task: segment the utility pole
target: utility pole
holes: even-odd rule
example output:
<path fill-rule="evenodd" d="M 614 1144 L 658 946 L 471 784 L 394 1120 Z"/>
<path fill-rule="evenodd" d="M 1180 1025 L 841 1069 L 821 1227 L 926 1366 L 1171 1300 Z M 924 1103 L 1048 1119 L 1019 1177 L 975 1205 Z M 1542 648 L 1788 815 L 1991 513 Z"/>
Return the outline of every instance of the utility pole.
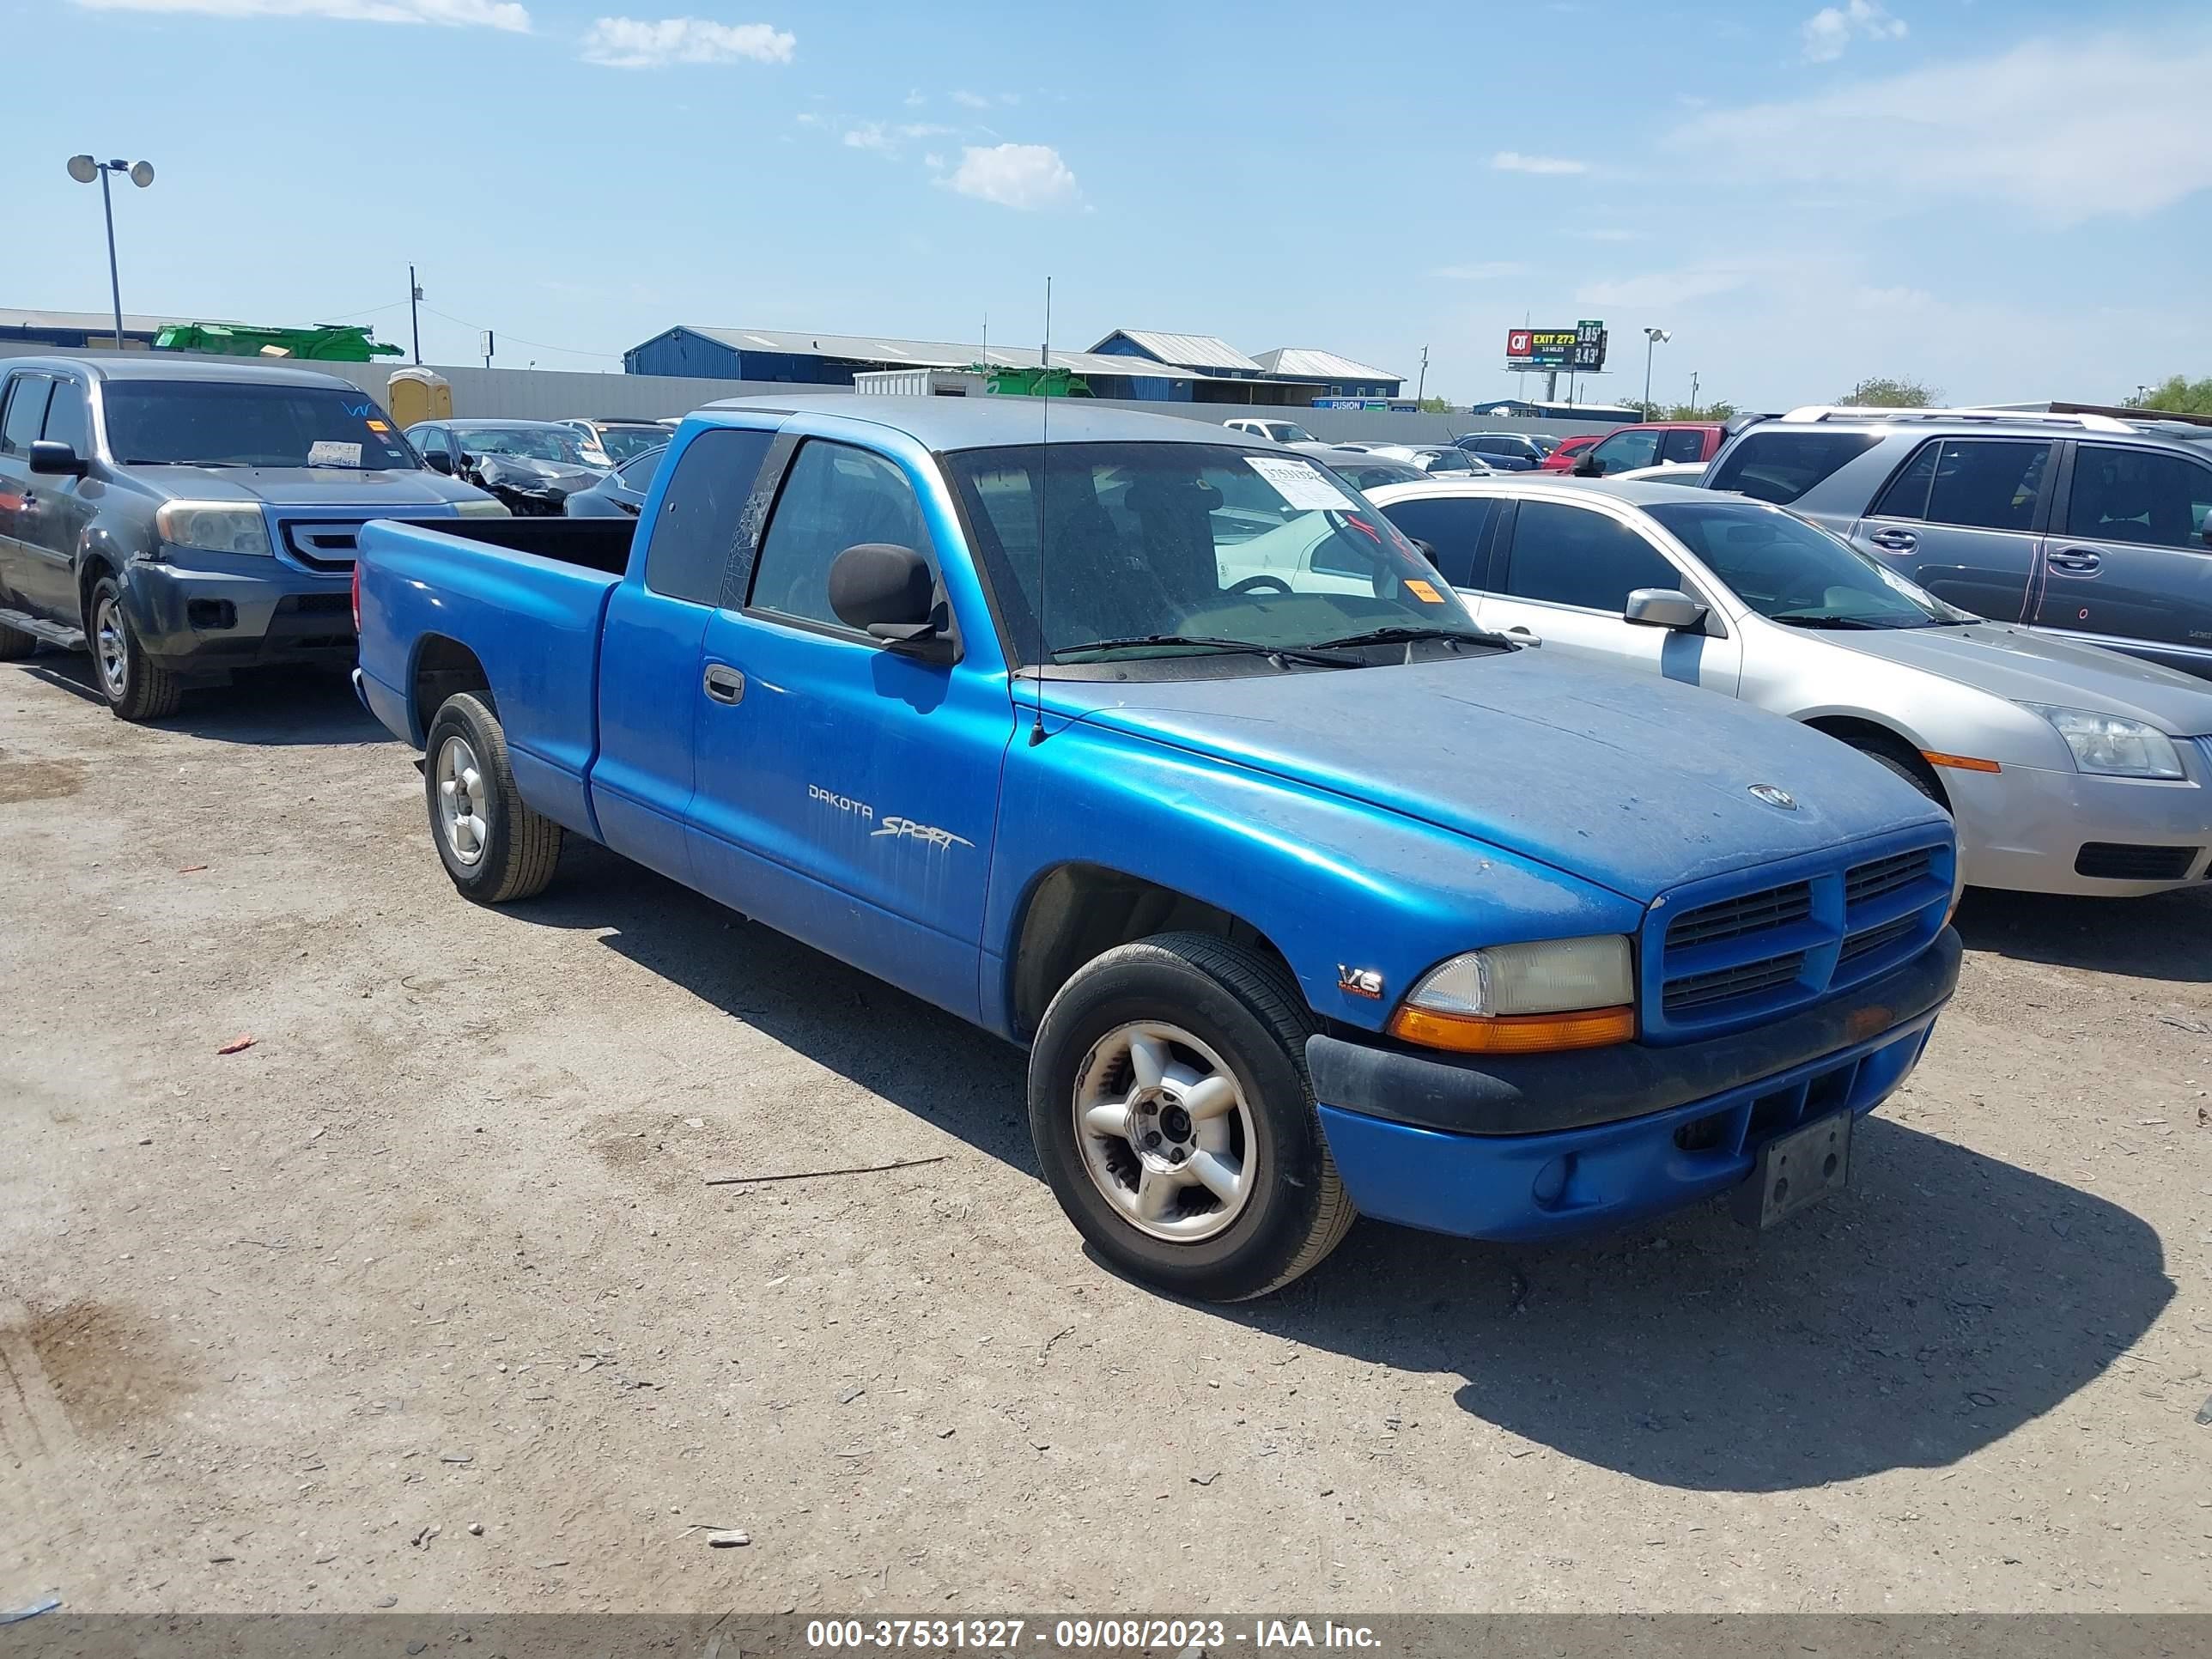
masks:
<path fill-rule="evenodd" d="M 151 165 L 143 160 L 132 165 L 118 159 L 99 162 L 92 155 L 80 155 L 69 159 L 66 171 L 78 183 L 91 184 L 96 177 L 101 189 L 110 270 L 115 345 L 118 352 L 125 348 L 125 334 L 119 295 L 119 284 L 109 178 L 112 173 L 125 173 L 138 188 L 149 187 L 155 175 Z"/>
<path fill-rule="evenodd" d="M 1692 394 L 1689 414 L 1692 420 L 1696 418 L 1698 404 L 1699 373 L 1693 370 L 1692 377 Z"/>
<path fill-rule="evenodd" d="M 1425 374 L 1429 360 L 1429 347 L 1425 343 L 1421 349 L 1421 357 L 1419 376 L 1417 381 L 1417 403 L 1422 401 L 1425 394 Z"/>
<path fill-rule="evenodd" d="M 422 362 L 419 325 L 419 303 L 424 297 L 422 289 L 416 280 L 416 268 L 411 263 L 409 268 L 410 295 L 410 320 L 413 344 L 413 361 L 418 367 Z"/>
<path fill-rule="evenodd" d="M 1654 327 L 1646 327 L 1644 331 L 1647 337 L 1647 362 L 1643 407 L 1645 419 L 1650 419 L 1651 404 L 1650 396 L 1652 375 L 1653 356 L 1657 343 L 1665 343 L 1671 339 L 1671 334 L 1668 330 Z"/>

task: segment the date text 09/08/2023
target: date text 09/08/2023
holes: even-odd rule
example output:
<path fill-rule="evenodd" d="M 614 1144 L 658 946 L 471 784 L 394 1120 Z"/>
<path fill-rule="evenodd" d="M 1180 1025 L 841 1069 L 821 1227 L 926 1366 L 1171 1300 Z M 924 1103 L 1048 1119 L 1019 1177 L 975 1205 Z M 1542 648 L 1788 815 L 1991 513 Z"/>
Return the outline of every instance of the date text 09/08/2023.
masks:
<path fill-rule="evenodd" d="M 968 1651 L 981 1654 L 1018 1654 L 1036 1644 L 1068 1651 L 1224 1650 L 1233 1644 L 1260 1650 L 1300 1649 L 1372 1650 L 1380 1639 L 1369 1626 L 1298 1619 L 1253 1619 L 1247 1620 L 1129 1617 L 1060 1619 L 1050 1623 L 1021 1619 L 810 1620 L 805 1635 L 809 1651 L 819 1653 L 873 1649 Z"/>

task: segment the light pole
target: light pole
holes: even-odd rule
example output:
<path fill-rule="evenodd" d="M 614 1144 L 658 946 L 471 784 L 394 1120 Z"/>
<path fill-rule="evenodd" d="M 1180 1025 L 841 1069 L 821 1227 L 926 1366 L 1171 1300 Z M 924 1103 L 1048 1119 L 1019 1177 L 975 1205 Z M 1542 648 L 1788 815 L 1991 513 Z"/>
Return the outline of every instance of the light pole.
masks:
<path fill-rule="evenodd" d="M 1646 416 L 1650 418 L 1653 356 L 1656 344 L 1668 342 L 1672 338 L 1669 331 L 1662 328 L 1646 327 L 1644 331 L 1647 338 L 1647 372 L 1643 401 Z"/>
<path fill-rule="evenodd" d="M 150 164 L 143 160 L 130 164 L 119 160 L 100 161 L 89 154 L 71 157 L 66 165 L 70 176 L 78 182 L 90 185 L 97 175 L 101 188 L 110 267 L 116 349 L 124 349 L 124 336 L 109 176 L 110 173 L 124 173 L 140 188 L 149 187 L 155 176 Z"/>

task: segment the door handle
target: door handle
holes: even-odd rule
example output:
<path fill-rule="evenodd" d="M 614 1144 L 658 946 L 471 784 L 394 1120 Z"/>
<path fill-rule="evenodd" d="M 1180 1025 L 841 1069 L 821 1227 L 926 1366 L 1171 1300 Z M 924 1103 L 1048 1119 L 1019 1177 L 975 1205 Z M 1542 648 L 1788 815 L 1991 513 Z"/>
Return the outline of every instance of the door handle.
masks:
<path fill-rule="evenodd" d="M 2094 574 L 2101 568 L 2101 556 L 2093 550 L 2083 549 L 2069 549 L 2046 556 L 2046 563 L 2051 570 L 2069 574 Z"/>
<path fill-rule="evenodd" d="M 1534 647 L 1540 647 L 1543 642 L 1540 637 L 1524 625 L 1509 625 L 1504 630 L 1505 635 L 1519 642 Z"/>
<path fill-rule="evenodd" d="M 713 664 L 706 667 L 703 676 L 703 689 L 708 697 L 719 702 L 733 706 L 741 702 L 744 689 L 744 678 L 741 672 L 725 665 Z"/>
<path fill-rule="evenodd" d="M 1900 552 L 1910 551 L 1917 546 L 1917 538 L 1916 533 L 1901 530 L 1885 529 L 1872 533 L 1869 538 L 1876 547 L 1887 550 Z"/>

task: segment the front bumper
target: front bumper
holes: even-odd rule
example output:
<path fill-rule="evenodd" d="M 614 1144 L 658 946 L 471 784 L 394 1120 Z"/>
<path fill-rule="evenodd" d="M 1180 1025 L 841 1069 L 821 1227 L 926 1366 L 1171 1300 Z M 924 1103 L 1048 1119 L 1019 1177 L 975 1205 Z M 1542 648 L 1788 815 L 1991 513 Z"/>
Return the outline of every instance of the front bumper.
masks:
<path fill-rule="evenodd" d="M 2203 881 L 2212 872 L 2212 787 L 2201 779 L 2157 781 L 2008 766 L 1996 775 L 1946 769 L 1941 775 L 1952 802 L 1967 885 L 2052 894 L 2128 896 L 2153 894 Z M 2175 873 L 2159 879 L 2119 879 L 2076 873 L 2082 847 L 2087 845 L 2186 849 L 2194 854 L 2185 865 L 2176 853 Z M 2177 738 L 2185 765 L 2201 772 L 2209 760 L 2204 745 Z"/>
<path fill-rule="evenodd" d="M 1871 1112 L 1902 1083 L 1919 1058 L 1938 1012 L 1955 988 L 1961 951 L 1957 933 L 1947 928 L 1917 959 L 1819 1008 L 1732 1036 L 1667 1048 L 1632 1046 L 1560 1054 L 1453 1061 L 1316 1036 L 1307 1052 L 1324 1132 L 1345 1188 L 1364 1214 L 1466 1237 L 1522 1241 L 1566 1237 L 1662 1213 L 1710 1196 L 1746 1179 L 1765 1140 L 1829 1111 Z"/>
<path fill-rule="evenodd" d="M 217 675 L 232 669 L 282 663 L 349 664 L 356 652 L 348 574 L 309 574 L 269 556 L 211 555 L 191 566 L 143 560 L 132 564 L 125 586 L 125 609 L 143 649 L 166 670 L 189 677 Z"/>

